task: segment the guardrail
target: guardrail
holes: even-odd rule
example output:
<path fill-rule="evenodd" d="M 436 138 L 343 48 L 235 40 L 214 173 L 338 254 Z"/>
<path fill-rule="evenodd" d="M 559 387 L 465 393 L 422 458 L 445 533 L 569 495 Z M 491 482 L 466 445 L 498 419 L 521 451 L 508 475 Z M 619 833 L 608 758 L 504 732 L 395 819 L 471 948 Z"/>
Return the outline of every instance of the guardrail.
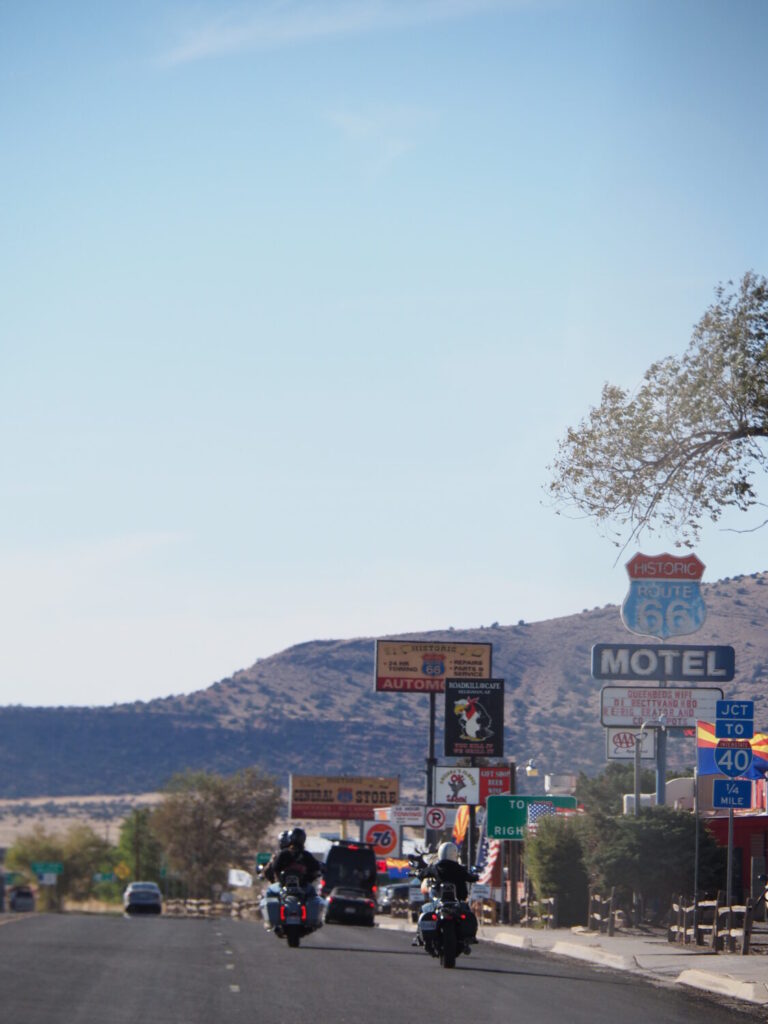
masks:
<path fill-rule="evenodd" d="M 754 902 L 750 897 L 745 904 L 729 905 L 723 903 L 722 893 L 718 893 L 716 900 L 694 901 L 686 904 L 681 896 L 672 903 L 667 936 L 669 942 L 706 946 L 714 952 L 738 952 L 745 956 L 749 953 L 754 917 Z"/>

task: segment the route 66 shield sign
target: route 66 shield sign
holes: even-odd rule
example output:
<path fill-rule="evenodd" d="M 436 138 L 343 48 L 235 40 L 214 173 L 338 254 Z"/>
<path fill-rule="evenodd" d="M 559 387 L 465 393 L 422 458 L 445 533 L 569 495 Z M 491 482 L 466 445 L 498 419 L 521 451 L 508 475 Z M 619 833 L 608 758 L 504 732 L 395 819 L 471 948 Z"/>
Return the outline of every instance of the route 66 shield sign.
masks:
<path fill-rule="evenodd" d="M 705 566 L 694 554 L 683 557 L 666 554 L 648 556 L 638 553 L 626 565 L 630 580 L 630 589 L 622 605 L 621 618 L 630 632 L 663 640 L 696 632 L 704 624 L 706 609 L 700 590 L 700 584 Z"/>

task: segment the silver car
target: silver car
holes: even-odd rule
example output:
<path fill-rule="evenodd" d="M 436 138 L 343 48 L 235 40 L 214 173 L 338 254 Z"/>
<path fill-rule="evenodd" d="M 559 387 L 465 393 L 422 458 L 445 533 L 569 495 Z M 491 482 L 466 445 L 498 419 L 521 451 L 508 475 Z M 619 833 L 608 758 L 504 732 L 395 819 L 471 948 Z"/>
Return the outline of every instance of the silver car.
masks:
<path fill-rule="evenodd" d="M 129 884 L 126 888 L 123 895 L 123 906 L 125 914 L 160 914 L 162 910 L 162 894 L 157 884 L 153 882 L 143 881 L 137 881 Z"/>

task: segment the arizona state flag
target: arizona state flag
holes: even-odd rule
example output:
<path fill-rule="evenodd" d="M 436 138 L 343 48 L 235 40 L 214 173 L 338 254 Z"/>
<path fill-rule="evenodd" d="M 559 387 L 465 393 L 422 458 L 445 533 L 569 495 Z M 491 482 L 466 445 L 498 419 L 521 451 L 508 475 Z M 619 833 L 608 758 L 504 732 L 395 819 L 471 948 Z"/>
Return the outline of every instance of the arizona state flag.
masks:
<path fill-rule="evenodd" d="M 718 741 L 715 735 L 715 727 L 713 723 L 698 721 L 696 730 L 697 742 L 697 756 L 698 774 L 704 775 L 722 774 L 715 761 L 715 750 Z M 768 733 L 755 733 L 750 742 L 753 753 L 753 760 L 744 777 L 755 780 L 765 778 L 768 773 Z"/>

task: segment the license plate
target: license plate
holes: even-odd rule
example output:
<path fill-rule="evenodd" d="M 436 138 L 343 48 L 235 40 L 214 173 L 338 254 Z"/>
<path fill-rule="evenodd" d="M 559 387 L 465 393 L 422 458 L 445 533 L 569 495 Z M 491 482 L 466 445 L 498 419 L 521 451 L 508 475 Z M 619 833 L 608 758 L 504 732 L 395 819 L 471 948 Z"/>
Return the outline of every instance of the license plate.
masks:
<path fill-rule="evenodd" d="M 355 914 L 356 912 L 356 908 L 352 907 L 348 907 L 343 911 L 347 914 Z"/>

